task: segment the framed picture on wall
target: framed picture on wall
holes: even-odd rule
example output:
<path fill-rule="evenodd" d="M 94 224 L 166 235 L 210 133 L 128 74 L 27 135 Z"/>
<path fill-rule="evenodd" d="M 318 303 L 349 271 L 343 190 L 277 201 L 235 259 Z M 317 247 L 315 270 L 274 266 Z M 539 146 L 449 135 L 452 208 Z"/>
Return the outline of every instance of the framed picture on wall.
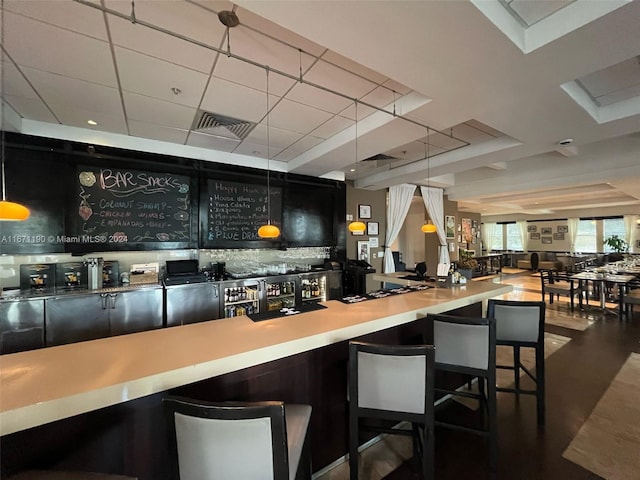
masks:
<path fill-rule="evenodd" d="M 530 233 L 530 239 L 535 240 L 540 240 L 541 236 L 542 235 L 538 232 L 534 232 Z"/>
<path fill-rule="evenodd" d="M 554 233 L 553 238 L 555 240 L 564 240 L 565 238 L 565 234 L 563 233 Z"/>
<path fill-rule="evenodd" d="M 379 226 L 378 222 L 367 222 L 367 234 L 370 235 L 378 235 L 379 231 Z"/>
<path fill-rule="evenodd" d="M 552 244 L 552 237 L 542 237 L 541 240 L 542 244 Z"/>
<path fill-rule="evenodd" d="M 370 245 L 368 241 L 358 241 L 357 244 L 357 252 L 358 260 L 362 260 L 368 263 L 370 263 Z"/>
<path fill-rule="evenodd" d="M 568 233 L 568 226 L 566 225 L 558 225 L 557 228 L 557 232 L 560 233 Z"/>
<path fill-rule="evenodd" d="M 446 217 L 445 215 L 445 226 L 446 238 L 454 238 L 455 236 L 455 216 L 451 216 L 447 215 Z"/>
<path fill-rule="evenodd" d="M 361 204 L 360 203 L 358 207 L 359 214 L 359 218 L 364 219 L 368 219 L 372 218 L 372 216 L 371 205 Z"/>
<path fill-rule="evenodd" d="M 528 225 L 527 227 L 527 231 L 530 232 L 536 232 L 537 230 L 537 226 L 535 225 Z"/>
<path fill-rule="evenodd" d="M 541 229 L 541 233 L 544 235 L 551 235 L 552 233 L 552 227 L 542 227 Z"/>

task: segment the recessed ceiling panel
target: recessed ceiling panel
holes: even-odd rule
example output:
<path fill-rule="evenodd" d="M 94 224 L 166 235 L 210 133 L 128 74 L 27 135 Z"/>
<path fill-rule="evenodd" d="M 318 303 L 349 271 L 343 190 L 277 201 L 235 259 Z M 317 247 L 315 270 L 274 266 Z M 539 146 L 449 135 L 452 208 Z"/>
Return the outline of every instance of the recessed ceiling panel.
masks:
<path fill-rule="evenodd" d="M 201 109 L 227 116 L 253 122 L 259 122 L 265 115 L 267 111 L 267 102 L 266 93 L 218 78 L 212 78 L 202 102 Z M 270 95 L 269 106 L 272 108 L 278 98 Z"/>
<path fill-rule="evenodd" d="M 189 130 L 168 127 L 156 124 L 152 124 L 129 119 L 128 125 L 129 127 L 130 135 L 134 136 L 179 144 L 185 144 Z"/>
<path fill-rule="evenodd" d="M 130 119 L 145 123 L 189 130 L 193 122 L 197 109 L 174 103 L 165 101 L 161 101 L 146 96 L 124 91 L 123 95 L 125 107 L 127 114 Z"/>
<path fill-rule="evenodd" d="M 272 110 L 270 117 L 270 121 L 273 126 L 303 134 L 309 133 L 332 117 L 333 115 L 327 112 L 284 99 Z"/>

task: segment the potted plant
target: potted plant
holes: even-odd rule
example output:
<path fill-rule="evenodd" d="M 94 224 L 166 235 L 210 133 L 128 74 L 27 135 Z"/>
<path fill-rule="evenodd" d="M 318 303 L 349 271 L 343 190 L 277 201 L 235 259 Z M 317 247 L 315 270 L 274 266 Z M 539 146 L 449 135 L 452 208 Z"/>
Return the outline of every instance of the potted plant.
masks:
<path fill-rule="evenodd" d="M 458 272 L 463 276 L 467 278 L 467 280 L 471 280 L 473 270 L 477 267 L 478 263 L 477 261 L 473 256 L 475 252 L 471 250 L 465 250 L 459 249 L 459 258 L 457 266 L 458 268 Z"/>
<path fill-rule="evenodd" d="M 617 235 L 612 235 L 606 239 L 603 244 L 609 247 L 615 252 L 620 253 L 624 253 L 628 252 L 629 246 L 625 240 Z"/>

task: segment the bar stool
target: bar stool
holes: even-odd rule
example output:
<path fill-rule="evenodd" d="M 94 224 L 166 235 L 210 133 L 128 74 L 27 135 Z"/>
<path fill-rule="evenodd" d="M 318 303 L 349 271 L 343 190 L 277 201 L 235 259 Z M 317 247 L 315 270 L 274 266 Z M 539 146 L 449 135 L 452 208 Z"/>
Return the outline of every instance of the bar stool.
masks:
<path fill-rule="evenodd" d="M 409 435 L 413 437 L 414 457 L 420 457 L 423 478 L 430 479 L 434 477 L 434 419 L 433 415 L 434 395 L 434 346 L 422 345 L 384 345 L 350 341 L 349 347 L 349 463 L 351 480 L 358 480 L 358 461 L 359 431 L 365 430 L 396 435 Z M 411 423 L 411 429 L 388 427 L 380 424 L 380 420 L 396 423 L 405 421 Z"/>
<path fill-rule="evenodd" d="M 442 314 L 428 314 L 427 319 L 427 340 L 435 346 L 435 371 L 468 375 L 473 378 L 478 378 L 479 393 L 456 389 L 435 387 L 436 393 L 443 393 L 453 397 L 458 396 L 474 398 L 480 401 L 483 413 L 482 424 L 476 426 L 440 420 L 436 413 L 435 426 L 476 434 L 488 440 L 489 448 L 489 466 L 491 478 L 495 478 L 497 470 L 497 414 L 496 391 L 496 326 L 494 318 L 480 318 L 460 317 Z"/>
<path fill-rule="evenodd" d="M 311 414 L 311 405 L 284 404 L 278 401 L 254 402 L 209 402 L 181 397 L 169 397 L 163 400 L 169 433 L 169 446 L 173 461 L 173 478 L 184 480 L 195 480 L 205 478 L 212 480 L 221 479 L 261 480 L 267 478 L 275 480 L 310 480 L 312 471 L 309 441 L 309 425 Z"/>
<path fill-rule="evenodd" d="M 544 344 L 545 302 L 527 301 L 517 301 L 489 299 L 488 304 L 487 316 L 495 318 L 496 324 L 496 344 L 513 347 L 513 365 L 496 365 L 496 368 L 512 370 L 514 374 L 514 388 L 498 387 L 497 391 L 515 393 L 517 398 L 522 394 L 536 395 L 538 425 L 545 425 L 545 367 Z M 535 375 L 521 363 L 520 350 L 523 346 L 535 349 Z M 520 375 L 522 369 L 535 383 L 535 390 L 523 390 L 520 385 Z"/>

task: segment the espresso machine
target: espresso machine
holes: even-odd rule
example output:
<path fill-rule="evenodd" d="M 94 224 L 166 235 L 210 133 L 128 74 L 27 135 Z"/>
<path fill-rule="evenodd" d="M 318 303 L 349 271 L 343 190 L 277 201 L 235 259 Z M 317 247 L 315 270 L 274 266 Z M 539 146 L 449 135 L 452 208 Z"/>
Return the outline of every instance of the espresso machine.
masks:
<path fill-rule="evenodd" d="M 64 262 L 56 265 L 56 276 L 55 274 L 56 281 L 55 283 L 56 289 L 65 290 L 69 290 L 83 288 L 87 288 L 87 269 L 82 261 L 77 261 L 73 262 Z"/>
<path fill-rule="evenodd" d="M 20 264 L 20 289 L 23 291 L 40 291 L 53 290 L 55 286 L 56 276 L 56 264 L 46 264 Z"/>

